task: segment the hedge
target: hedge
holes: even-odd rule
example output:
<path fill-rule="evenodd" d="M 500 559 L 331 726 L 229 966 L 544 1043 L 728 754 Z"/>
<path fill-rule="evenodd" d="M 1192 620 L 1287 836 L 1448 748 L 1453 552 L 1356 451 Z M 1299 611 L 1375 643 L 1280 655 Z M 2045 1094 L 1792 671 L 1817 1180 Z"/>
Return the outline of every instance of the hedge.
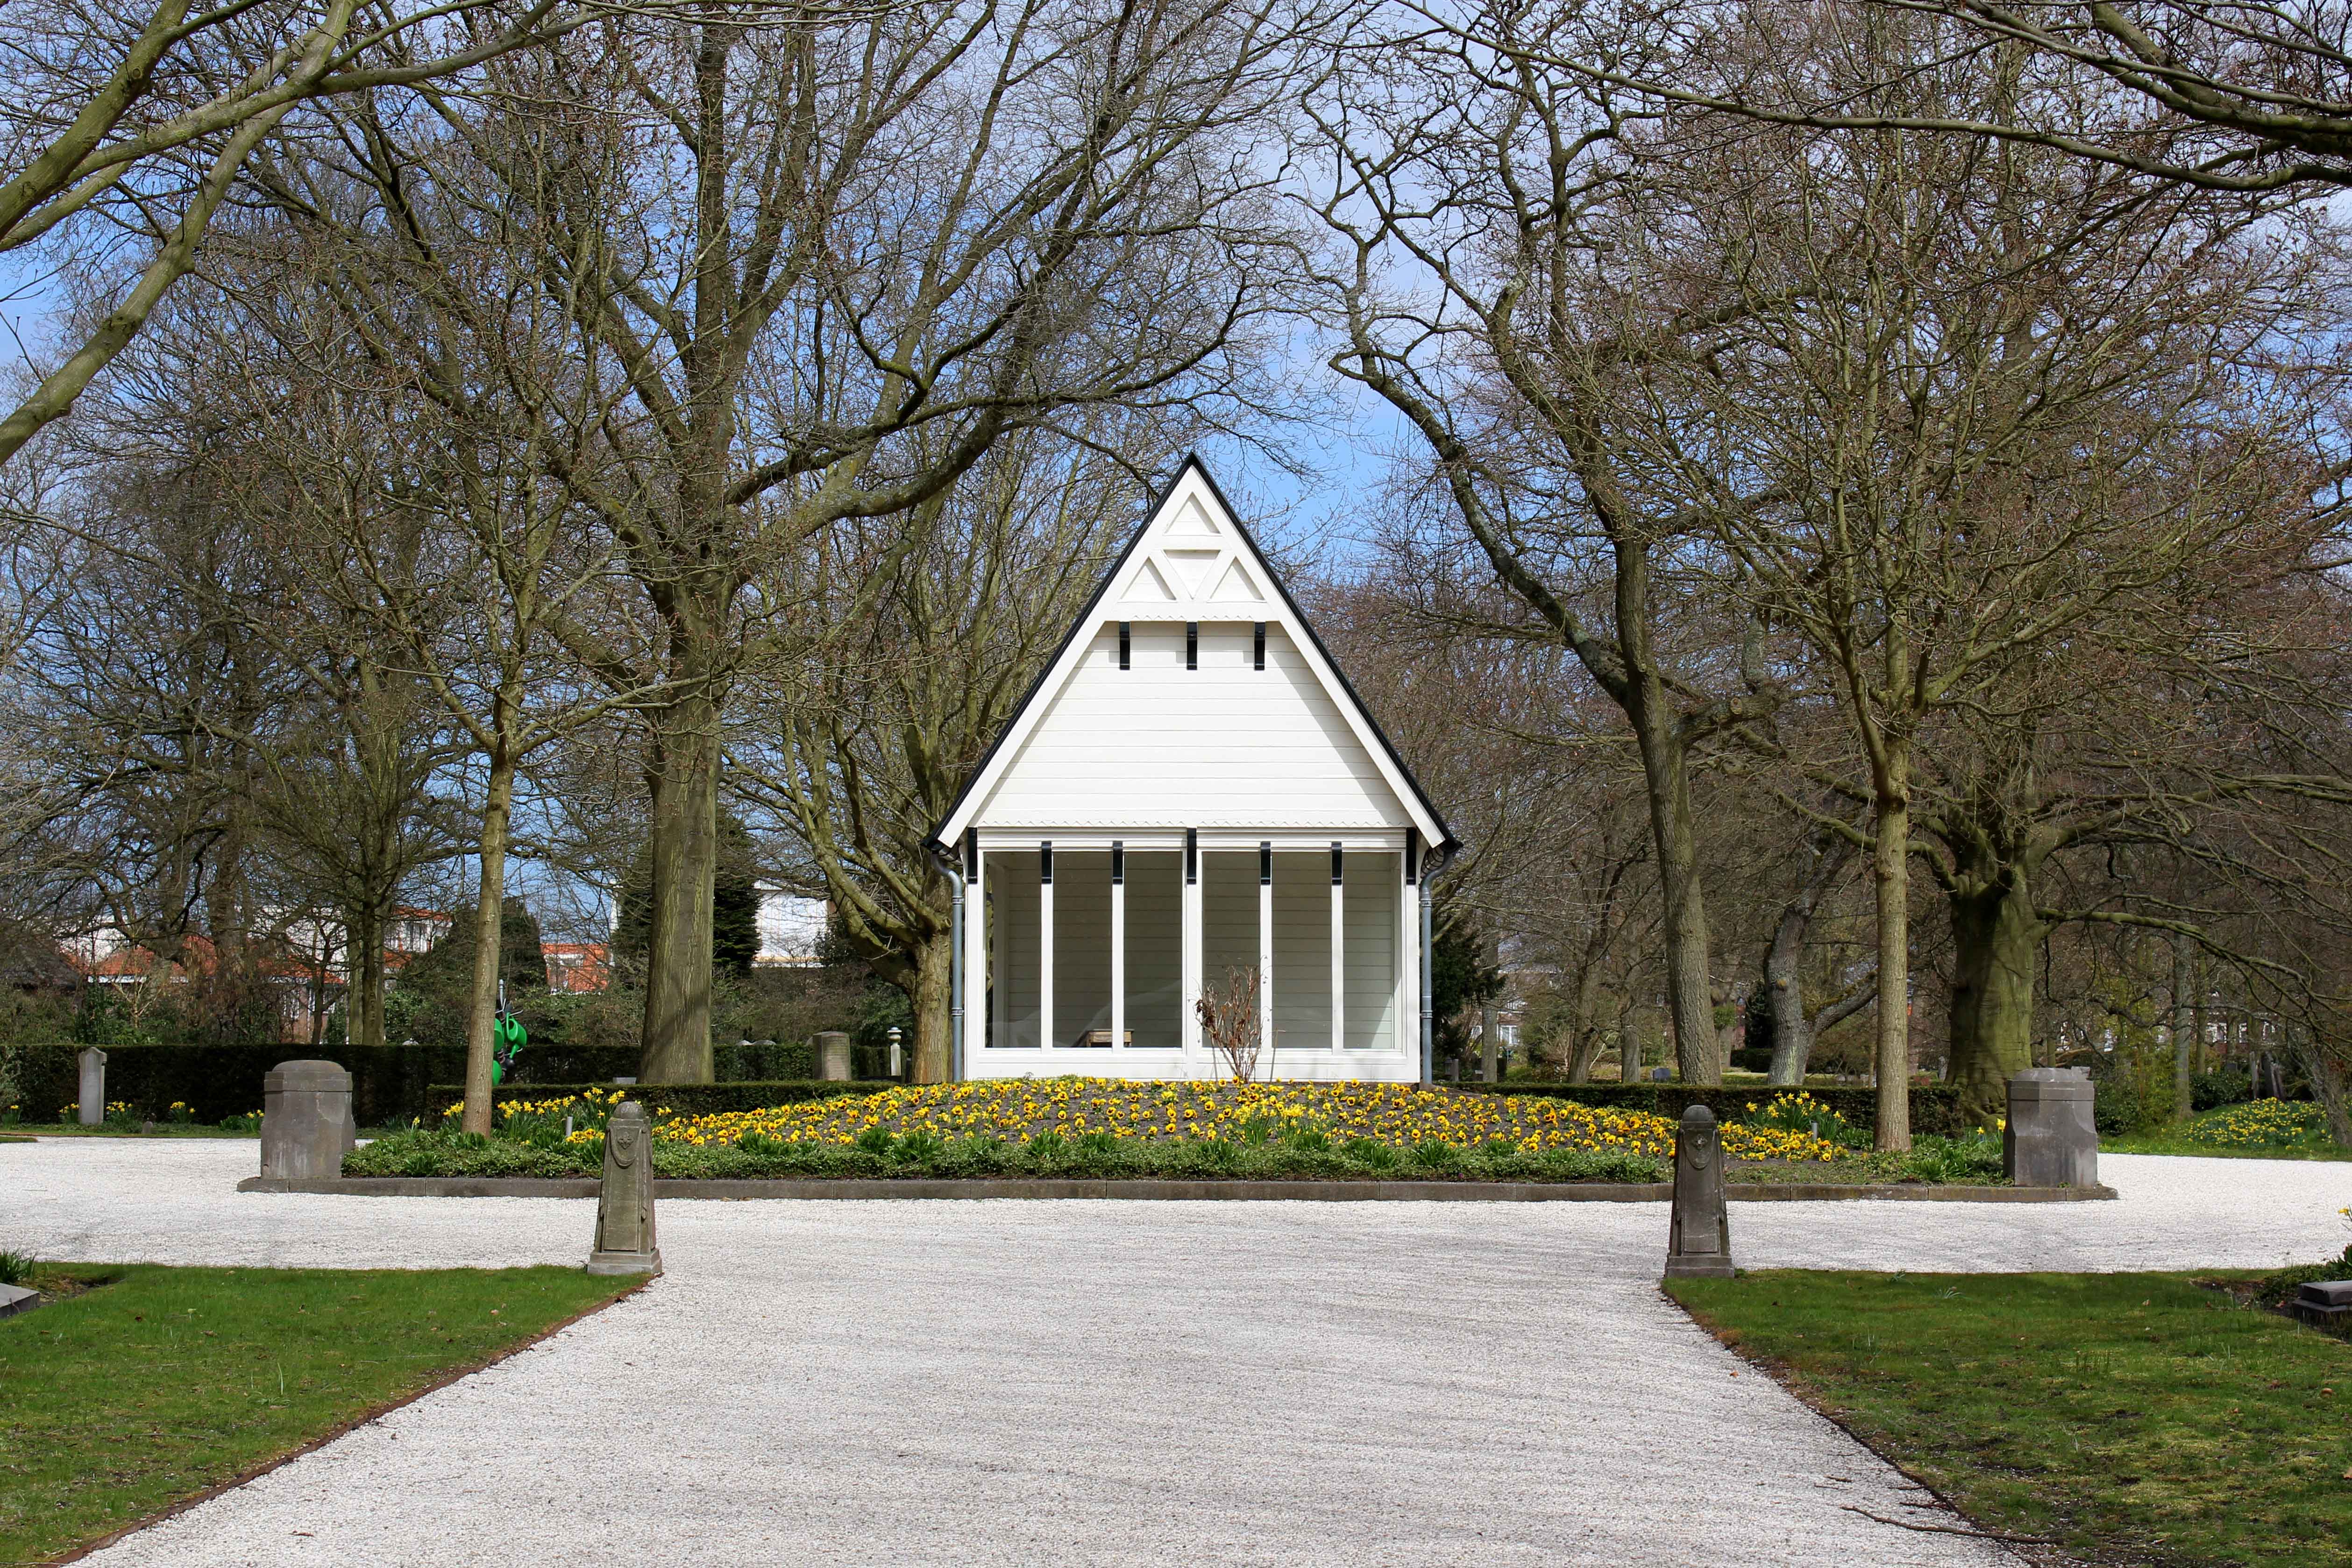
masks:
<path fill-rule="evenodd" d="M 466 1054 L 462 1047 L 393 1046 L 367 1048 L 262 1043 L 245 1045 L 107 1045 L 107 1097 L 159 1120 L 173 1101 L 188 1104 L 195 1120 L 207 1123 L 261 1110 L 263 1076 L 283 1061 L 309 1058 L 331 1059 L 354 1075 L 354 1118 L 362 1128 L 400 1124 L 426 1115 L 433 1085 L 463 1082 Z M 78 1100 L 77 1043 L 0 1044 L 0 1108 L 17 1103 L 25 1122 L 46 1123 Z M 643 1058 L 635 1047 L 578 1047 L 528 1045 L 500 1088 L 574 1086 L 638 1074 Z M 814 1047 L 806 1042 L 715 1045 L 714 1071 L 721 1082 L 811 1080 L 815 1071 Z M 852 1047 L 852 1073 L 877 1080 L 887 1069 L 887 1047 Z"/>
<path fill-rule="evenodd" d="M 1498 1083 L 1463 1083 L 1463 1091 L 1566 1099 L 1598 1107 L 1641 1110 L 1676 1119 L 1692 1103 L 1706 1103 L 1720 1121 L 1745 1121 L 1749 1104 L 1761 1105 L 1781 1091 L 1763 1086 L 1701 1087 L 1676 1083 L 1585 1084 L 1513 1081 Z M 1958 1089 L 1939 1083 L 1913 1086 L 1910 1092 L 1910 1129 L 1915 1134 L 1958 1135 L 1969 1130 L 1959 1113 Z M 1868 1130 L 1874 1123 L 1877 1091 L 1865 1086 L 1805 1087 L 1804 1092 L 1858 1129 Z"/>
<path fill-rule="evenodd" d="M 795 1079 L 682 1084 L 649 1084 L 626 1087 L 626 1095 L 651 1107 L 662 1107 L 688 1116 L 756 1110 L 836 1096 L 873 1094 L 898 1085 L 888 1080 L 844 1082 Z M 574 1084 L 517 1084 L 515 1095 L 508 1095 L 502 1084 L 499 1098 L 558 1099 L 590 1091 L 608 1093 L 617 1086 L 606 1081 Z M 463 1086 L 444 1084 L 429 1088 L 425 1102 L 436 1116 L 463 1101 Z"/>

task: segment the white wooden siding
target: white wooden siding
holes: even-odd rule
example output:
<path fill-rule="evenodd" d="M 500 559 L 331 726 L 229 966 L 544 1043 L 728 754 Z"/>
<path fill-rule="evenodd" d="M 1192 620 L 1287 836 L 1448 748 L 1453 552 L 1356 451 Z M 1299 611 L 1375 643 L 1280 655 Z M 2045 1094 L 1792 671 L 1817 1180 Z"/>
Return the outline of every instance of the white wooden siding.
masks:
<path fill-rule="evenodd" d="M 1057 848 L 1055 854 L 1055 1047 L 1072 1048 L 1087 1031 L 1109 1028 L 1109 857 L 1107 851 L 1066 851 Z"/>
<path fill-rule="evenodd" d="M 1346 995 L 1343 1021 L 1348 1048 L 1394 1051 L 1397 1043 L 1395 1029 L 1398 909 L 1402 873 L 1401 856 L 1351 852 L 1343 857 Z"/>
<path fill-rule="evenodd" d="M 990 852 L 984 886 L 991 904 L 994 1005 L 997 1026 L 989 1043 L 1002 1049 L 1034 1049 L 1038 1043 L 1039 964 L 1038 932 L 1039 856 L 1036 852 Z"/>
<path fill-rule="evenodd" d="M 1118 623 L 1099 626 L 1063 689 L 1039 697 L 1046 709 L 978 813 L 987 827 L 1228 827 L 1336 829 L 1403 828 L 1410 819 L 1280 623 L 1267 624 L 1266 670 L 1253 669 L 1254 622 L 1205 622 L 1199 625 L 1199 669 L 1184 668 L 1184 622 L 1132 622 L 1129 670 L 1118 669 Z"/>
<path fill-rule="evenodd" d="M 1227 988 L 1230 970 L 1255 971 L 1258 959 L 1257 910 L 1258 901 L 1257 854 L 1254 849 L 1247 852 L 1202 852 L 1200 858 L 1202 898 L 1202 991 L 1205 996 L 1223 998 Z"/>
<path fill-rule="evenodd" d="M 1129 851 L 1126 855 L 1127 962 L 1127 1025 L 1136 1050 L 1180 1050 L 1181 1022 L 1182 852 Z"/>
<path fill-rule="evenodd" d="M 1330 867 L 1328 851 L 1318 852 L 1278 852 L 1274 854 L 1275 1011 L 1276 1046 L 1282 1052 L 1319 1050 L 1328 1054 L 1331 1040 Z"/>

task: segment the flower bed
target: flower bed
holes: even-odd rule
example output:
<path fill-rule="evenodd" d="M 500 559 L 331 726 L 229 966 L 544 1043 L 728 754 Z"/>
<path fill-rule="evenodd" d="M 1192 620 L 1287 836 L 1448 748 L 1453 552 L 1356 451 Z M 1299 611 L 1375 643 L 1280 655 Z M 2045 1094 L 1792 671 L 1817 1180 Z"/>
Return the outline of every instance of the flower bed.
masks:
<path fill-rule="evenodd" d="M 2315 1103 L 2263 1099 L 2221 1107 L 2197 1117 L 2179 1132 L 2182 1141 L 2222 1148 L 2317 1146 L 2327 1142 L 2323 1110 Z"/>
<path fill-rule="evenodd" d="M 1167 1083 L 1066 1078 L 959 1083 L 721 1113 L 681 1116 L 655 1103 L 655 1167 L 662 1176 L 967 1176 L 1439 1178 L 1524 1181 L 1663 1181 L 1675 1125 L 1654 1113 L 1601 1109 L 1558 1100 L 1469 1094 L 1408 1085 Z M 500 1102 L 493 1138 L 468 1137 L 447 1127 L 390 1134 L 347 1156 L 344 1173 L 354 1176 L 593 1176 L 601 1167 L 604 1123 L 625 1091 L 598 1090 L 553 1100 Z M 1726 1151 L 1736 1160 L 1829 1162 L 1851 1157 L 1840 1145 L 1802 1128 L 1731 1124 L 1724 1129 Z"/>

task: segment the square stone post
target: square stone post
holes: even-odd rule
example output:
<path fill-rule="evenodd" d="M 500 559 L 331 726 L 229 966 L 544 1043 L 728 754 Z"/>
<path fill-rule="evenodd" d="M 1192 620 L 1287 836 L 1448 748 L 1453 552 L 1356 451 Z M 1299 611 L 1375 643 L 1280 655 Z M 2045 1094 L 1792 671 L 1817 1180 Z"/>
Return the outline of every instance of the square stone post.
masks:
<path fill-rule="evenodd" d="M 2095 1090 L 2085 1068 L 2034 1068 L 2021 1071 L 2009 1081 L 2007 1091 L 2008 1115 L 2003 1138 L 2003 1171 L 2015 1185 L 2025 1186 L 2089 1187 L 2097 1186 L 2097 1135 L 2095 1118 Z"/>
<path fill-rule="evenodd" d="M 264 1078 L 264 1114 L 260 1138 L 260 1176 L 293 1179 L 331 1179 L 340 1176 L 343 1154 L 355 1145 L 351 1075 L 331 1061 L 304 1060 L 281 1063 Z"/>
<path fill-rule="evenodd" d="M 106 1100 L 105 1068 L 108 1058 L 102 1050 L 91 1046 L 78 1053 L 78 1123 L 84 1126 L 97 1126 L 104 1122 Z"/>

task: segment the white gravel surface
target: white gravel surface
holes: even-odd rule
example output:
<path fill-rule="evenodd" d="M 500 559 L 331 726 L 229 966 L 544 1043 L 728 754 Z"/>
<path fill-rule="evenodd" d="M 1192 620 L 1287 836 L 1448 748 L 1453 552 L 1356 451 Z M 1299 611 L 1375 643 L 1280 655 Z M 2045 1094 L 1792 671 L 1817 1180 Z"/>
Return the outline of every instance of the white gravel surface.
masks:
<path fill-rule="evenodd" d="M 1872 1521 L 1960 1521 L 1699 1332 L 1654 1289 L 1666 1229 L 1664 1205 L 665 1201 L 659 1216 L 667 1276 L 553 1339 L 99 1554 L 102 1565 L 669 1563 L 1244 1564 L 1984 1564 L 2012 1561 L 1994 1545 Z M 234 1192 L 255 1158 L 252 1143 L 60 1140 L 0 1147 L 0 1243 L 55 1259 L 358 1267 L 579 1262 L 593 1217 L 580 1200 L 320 1198 Z M 1972 1270 L 2266 1266 L 2340 1248 L 2352 1166 L 2109 1156 L 2101 1163 L 2121 1202 L 2058 1206 L 1838 1203 L 1735 1207 L 1734 1245 L 1742 1264 Z"/>

